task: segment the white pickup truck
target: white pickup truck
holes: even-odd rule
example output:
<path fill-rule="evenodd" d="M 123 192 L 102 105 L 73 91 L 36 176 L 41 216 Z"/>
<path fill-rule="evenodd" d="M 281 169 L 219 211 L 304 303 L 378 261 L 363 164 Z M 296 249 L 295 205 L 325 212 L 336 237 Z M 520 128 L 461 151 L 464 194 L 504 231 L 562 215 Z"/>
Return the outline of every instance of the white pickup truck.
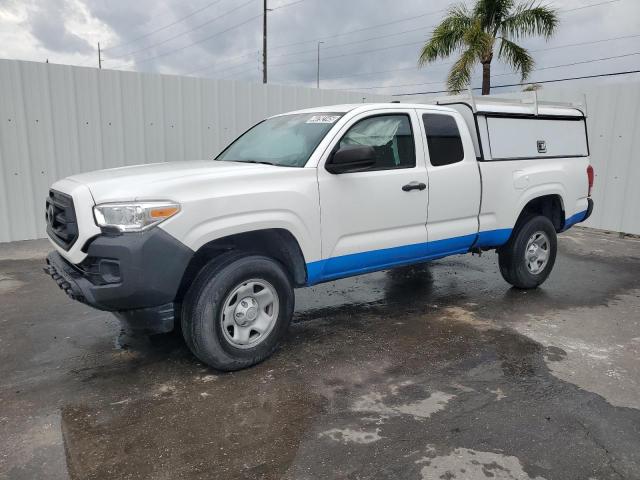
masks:
<path fill-rule="evenodd" d="M 294 310 L 294 288 L 469 252 L 497 249 L 502 277 L 516 288 L 534 288 L 541 284 L 553 269 L 557 245 L 556 234 L 589 217 L 593 204 L 590 197 L 593 178 L 583 111 L 573 106 L 470 98 L 445 99 L 446 105 L 385 103 L 329 106 L 276 115 L 259 123 L 243 134 L 213 160 L 152 164 L 84 173 L 54 183 L 47 199 L 47 231 L 55 250 L 48 257 L 46 270 L 72 298 L 113 313 L 132 328 L 157 332 L 172 330 L 177 319 L 190 350 L 202 361 L 220 370 L 235 370 L 260 362 L 271 354 L 288 327 Z"/>

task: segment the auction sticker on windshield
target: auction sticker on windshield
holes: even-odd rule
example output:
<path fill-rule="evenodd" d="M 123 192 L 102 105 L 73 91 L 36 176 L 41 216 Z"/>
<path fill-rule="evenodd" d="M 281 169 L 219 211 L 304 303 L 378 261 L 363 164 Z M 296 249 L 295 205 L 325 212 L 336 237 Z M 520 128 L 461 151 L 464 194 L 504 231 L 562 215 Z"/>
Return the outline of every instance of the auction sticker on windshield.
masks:
<path fill-rule="evenodd" d="M 340 118 L 340 115 L 314 115 L 307 120 L 306 123 L 312 123 L 331 124 L 333 123 Z"/>

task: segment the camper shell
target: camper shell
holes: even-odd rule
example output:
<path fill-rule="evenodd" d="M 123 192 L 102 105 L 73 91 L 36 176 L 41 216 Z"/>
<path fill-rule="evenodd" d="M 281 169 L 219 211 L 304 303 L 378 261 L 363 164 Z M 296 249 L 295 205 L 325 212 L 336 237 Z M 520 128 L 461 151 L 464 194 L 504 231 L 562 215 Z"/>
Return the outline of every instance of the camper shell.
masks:
<path fill-rule="evenodd" d="M 536 91 L 531 94 L 516 98 L 489 96 L 477 97 L 471 94 L 437 98 L 430 103 L 437 105 L 447 106 L 456 110 L 462 115 L 469 129 L 478 161 L 494 161 L 586 157 L 590 155 L 586 122 L 587 116 L 586 99 L 579 102 L 559 102 L 539 101 Z"/>

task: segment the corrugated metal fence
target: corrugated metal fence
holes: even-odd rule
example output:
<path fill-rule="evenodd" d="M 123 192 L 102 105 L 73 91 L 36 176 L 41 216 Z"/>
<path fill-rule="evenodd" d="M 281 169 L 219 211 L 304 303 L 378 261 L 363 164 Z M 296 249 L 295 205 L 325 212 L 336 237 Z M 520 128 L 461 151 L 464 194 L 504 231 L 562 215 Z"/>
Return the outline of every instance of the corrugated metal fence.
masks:
<path fill-rule="evenodd" d="M 250 126 L 269 115 L 312 106 L 363 102 L 363 94 L 305 88 L 253 84 L 245 82 L 123 72 L 0 59 L 0 226 L 0 242 L 44 237 L 44 201 L 50 184 L 56 180 L 76 173 L 117 166 L 180 160 L 210 158 Z M 369 102 L 385 98 L 366 95 Z"/>
<path fill-rule="evenodd" d="M 123 72 L 0 59 L 0 226 L 0 242 L 44 237 L 44 201 L 49 185 L 59 178 L 90 170 L 135 164 L 211 157 L 245 129 L 268 115 L 310 106 L 363 102 L 363 94 L 292 87 L 252 84 L 243 82 Z M 586 88 L 589 110 L 589 130 L 592 161 L 597 174 L 594 195 L 596 207 L 588 225 L 597 228 L 640 234 L 640 160 L 640 83 Z M 575 90 L 544 89 L 540 97 L 554 99 L 575 98 Z M 380 101 L 386 98 L 367 95 L 366 101 Z M 418 101 L 414 96 L 406 101 Z"/>

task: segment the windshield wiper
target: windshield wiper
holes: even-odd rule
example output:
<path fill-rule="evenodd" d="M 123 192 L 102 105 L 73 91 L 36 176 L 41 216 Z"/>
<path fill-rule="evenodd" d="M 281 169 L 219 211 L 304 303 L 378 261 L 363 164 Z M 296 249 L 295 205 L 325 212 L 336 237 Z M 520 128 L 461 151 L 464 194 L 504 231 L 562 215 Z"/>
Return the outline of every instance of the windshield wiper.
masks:
<path fill-rule="evenodd" d="M 244 162 L 246 163 L 263 164 L 267 165 L 276 166 L 274 163 L 266 161 L 249 160 Z"/>
<path fill-rule="evenodd" d="M 266 161 L 248 160 L 229 160 L 225 159 L 224 161 L 226 161 L 238 163 L 243 163 L 262 164 L 274 166 L 280 166 L 276 164 L 271 162 Z"/>

